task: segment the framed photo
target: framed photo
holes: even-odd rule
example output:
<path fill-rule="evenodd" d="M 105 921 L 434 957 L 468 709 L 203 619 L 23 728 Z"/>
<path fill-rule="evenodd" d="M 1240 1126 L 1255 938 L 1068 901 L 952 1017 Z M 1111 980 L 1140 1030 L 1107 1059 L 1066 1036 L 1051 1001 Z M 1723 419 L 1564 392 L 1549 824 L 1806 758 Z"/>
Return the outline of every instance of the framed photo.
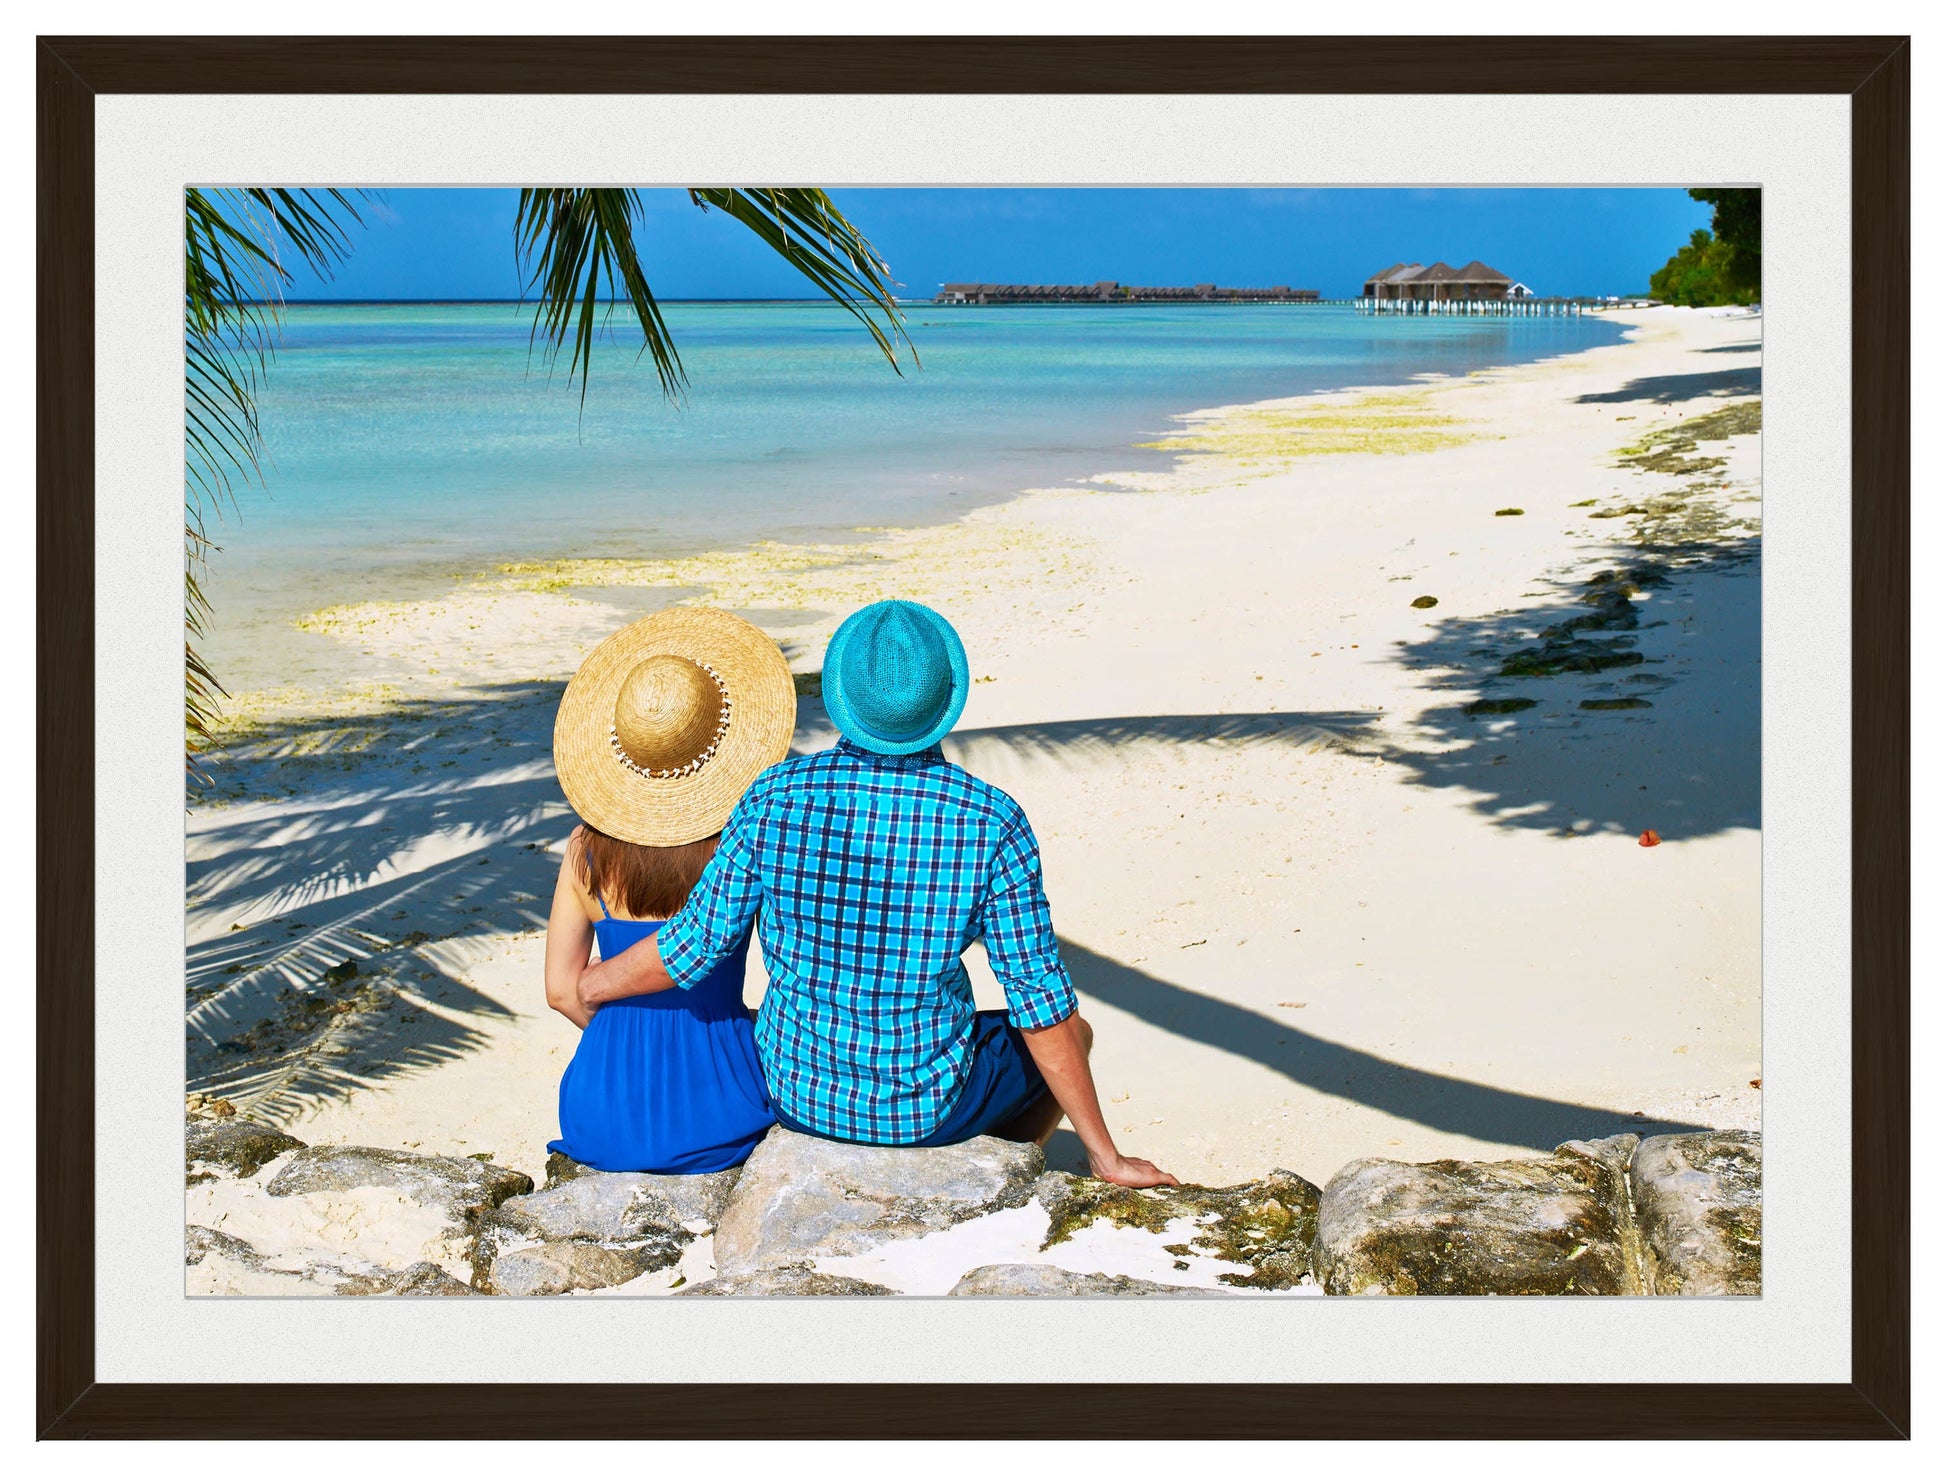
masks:
<path fill-rule="evenodd" d="M 43 38 L 39 44 L 38 1206 L 41 1436 L 956 1436 L 1903 1437 L 1909 1429 L 1909 58 L 1902 38 L 928 39 Z"/>

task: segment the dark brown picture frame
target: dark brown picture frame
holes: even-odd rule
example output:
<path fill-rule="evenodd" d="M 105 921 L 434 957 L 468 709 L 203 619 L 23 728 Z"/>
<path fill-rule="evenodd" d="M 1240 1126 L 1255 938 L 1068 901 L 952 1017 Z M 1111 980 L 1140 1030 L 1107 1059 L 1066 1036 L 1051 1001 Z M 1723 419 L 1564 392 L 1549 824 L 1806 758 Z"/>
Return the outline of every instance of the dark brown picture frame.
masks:
<path fill-rule="evenodd" d="M 38 41 L 37 514 L 37 1431 L 41 1437 L 1905 1437 L 1910 1427 L 1910 54 L 1907 38 L 43 38 Z M 102 93 L 1184 93 L 1845 94 L 1852 100 L 1852 1365 L 1849 1383 L 1789 1384 L 996 1385 L 98 1384 L 95 1379 L 95 98 Z"/>

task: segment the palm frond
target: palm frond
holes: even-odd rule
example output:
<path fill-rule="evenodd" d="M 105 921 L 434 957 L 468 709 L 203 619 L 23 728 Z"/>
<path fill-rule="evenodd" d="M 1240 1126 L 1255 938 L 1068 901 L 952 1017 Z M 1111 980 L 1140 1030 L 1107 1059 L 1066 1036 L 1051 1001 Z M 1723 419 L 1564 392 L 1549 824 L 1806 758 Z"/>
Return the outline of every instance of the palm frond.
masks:
<path fill-rule="evenodd" d="M 529 347 L 544 337 L 550 366 L 572 333 L 568 380 L 581 376 L 581 401 L 585 405 L 599 305 L 612 312 L 618 281 L 643 335 L 643 352 L 650 356 L 665 395 L 677 397 L 687 381 L 680 360 L 642 268 L 633 229 L 642 212 L 639 190 L 612 189 L 522 189 L 514 229 L 517 260 L 526 275 L 522 290 L 539 290 Z"/>
<path fill-rule="evenodd" d="M 919 361 L 893 294 L 888 266 L 856 226 L 842 214 L 825 191 L 819 189 L 763 187 L 759 188 L 691 188 L 690 199 L 705 210 L 715 207 L 747 227 L 827 295 L 861 321 L 897 373 L 903 375 L 899 358 L 900 345 Z"/>
<path fill-rule="evenodd" d="M 348 194 L 338 190 L 242 189 L 208 191 L 193 187 L 185 191 L 185 511 L 185 761 L 192 778 L 208 781 L 196 766 L 196 752 L 211 745 L 224 689 L 195 647 L 207 634 L 211 608 L 202 584 L 214 546 L 209 535 L 210 519 L 235 502 L 238 486 L 262 479 L 262 440 L 256 398 L 281 325 L 283 291 L 298 266 L 327 278 L 352 249 L 346 224 L 363 221 Z"/>
<path fill-rule="evenodd" d="M 256 399 L 282 326 L 283 292 L 300 267 L 328 279 L 353 246 L 349 228 L 363 222 L 351 195 L 338 189 L 190 189 L 185 192 L 185 721 L 192 772 L 196 747 L 209 745 L 224 689 L 194 647 L 206 635 L 210 608 L 202 583 L 211 551 L 210 519 L 235 502 L 239 487 L 262 479 L 262 438 Z M 529 347 L 544 343 L 550 366 L 569 345 L 569 382 L 579 377 L 584 408 L 595 340 L 621 302 L 629 304 L 665 395 L 680 398 L 688 378 L 646 276 L 635 237 L 643 205 L 637 189 L 522 189 L 513 233 L 525 290 L 538 293 Z M 688 195 L 703 210 L 719 209 L 754 233 L 828 296 L 859 319 L 897 373 L 902 347 L 919 363 L 892 290 L 887 264 L 823 191 L 812 188 L 697 188 Z"/>
<path fill-rule="evenodd" d="M 618 302 L 625 300 L 633 312 L 664 394 L 679 399 L 688 382 L 685 370 L 641 264 L 635 231 L 643 216 L 640 190 L 619 188 L 553 189 L 522 189 L 514 229 L 516 260 L 523 275 L 523 290 L 538 295 L 529 346 L 543 345 L 551 368 L 564 346 L 569 347 L 569 382 L 579 375 L 585 408 L 594 342 Z M 861 320 L 897 372 L 901 345 L 918 360 L 892 292 L 888 266 L 823 190 L 791 188 L 698 188 L 688 194 L 702 210 L 717 209 L 749 228 L 822 291 Z"/>

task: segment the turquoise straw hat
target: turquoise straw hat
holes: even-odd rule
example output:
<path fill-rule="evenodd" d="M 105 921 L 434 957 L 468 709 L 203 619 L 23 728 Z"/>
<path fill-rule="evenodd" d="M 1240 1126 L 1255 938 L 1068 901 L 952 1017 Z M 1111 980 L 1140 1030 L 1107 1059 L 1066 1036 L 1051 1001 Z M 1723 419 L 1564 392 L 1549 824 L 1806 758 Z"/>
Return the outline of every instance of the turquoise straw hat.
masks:
<path fill-rule="evenodd" d="M 932 746 L 951 730 L 964 709 L 969 685 L 967 659 L 960 639 L 946 618 L 919 603 L 888 599 L 863 608 L 840 625 L 827 648 L 821 688 L 827 711 L 840 733 L 858 746 L 877 753 L 895 755 L 913 754 Z"/>

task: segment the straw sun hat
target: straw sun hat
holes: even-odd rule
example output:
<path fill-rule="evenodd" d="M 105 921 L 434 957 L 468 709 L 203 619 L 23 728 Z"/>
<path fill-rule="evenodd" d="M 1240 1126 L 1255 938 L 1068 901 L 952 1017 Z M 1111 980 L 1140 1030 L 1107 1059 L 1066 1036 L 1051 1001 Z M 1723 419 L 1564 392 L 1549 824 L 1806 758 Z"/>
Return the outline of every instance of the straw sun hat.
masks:
<path fill-rule="evenodd" d="M 686 607 L 664 610 L 622 629 L 597 646 L 570 680 L 557 711 L 553 754 L 560 784 L 576 814 L 602 833 L 643 846 L 672 846 L 700 840 L 720 831 L 739 798 L 760 771 L 786 757 L 798 712 L 792 678 L 778 645 L 756 627 L 724 611 Z"/>

